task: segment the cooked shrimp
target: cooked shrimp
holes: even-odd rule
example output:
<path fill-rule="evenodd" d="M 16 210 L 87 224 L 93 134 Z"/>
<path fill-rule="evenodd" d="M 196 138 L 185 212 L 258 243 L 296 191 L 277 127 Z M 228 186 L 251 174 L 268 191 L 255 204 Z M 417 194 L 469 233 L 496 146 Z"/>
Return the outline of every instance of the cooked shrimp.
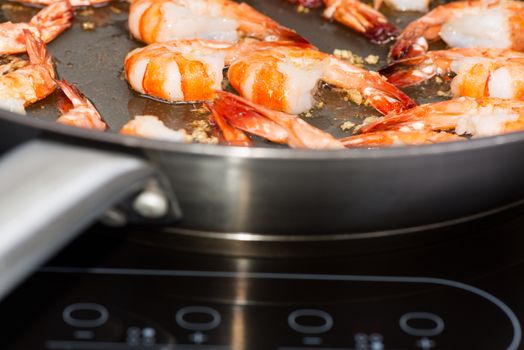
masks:
<path fill-rule="evenodd" d="M 428 41 L 434 41 L 441 38 L 451 47 L 478 47 L 519 50 L 524 51 L 524 3 L 517 1 L 500 1 L 459 1 L 439 6 L 422 17 L 409 24 L 400 35 L 390 52 L 390 58 L 394 60 L 421 55 L 428 51 Z"/>
<path fill-rule="evenodd" d="M 241 130 L 233 126 L 219 113 L 211 105 L 207 105 L 208 109 L 210 109 L 212 113 L 211 122 L 215 124 L 218 128 L 221 134 L 221 142 L 229 145 L 240 146 L 251 146 L 252 143 L 248 136 Z"/>
<path fill-rule="evenodd" d="M 228 77 L 231 84 L 241 95 L 255 102 L 270 108 L 293 114 L 299 114 L 312 108 L 314 104 L 314 94 L 319 82 L 323 81 L 331 85 L 345 89 L 358 91 L 365 101 L 383 114 L 401 111 L 416 105 L 409 97 L 392 85 L 388 83 L 377 73 L 368 71 L 354 66 L 333 56 L 312 49 L 291 47 L 281 47 L 256 52 L 238 59 L 230 66 Z"/>
<path fill-rule="evenodd" d="M 365 126 L 360 129 L 363 133 L 387 130 L 395 130 L 403 132 L 438 131 L 454 131 L 459 135 L 470 135 L 474 137 L 489 136 L 521 130 L 524 130 L 524 102 L 495 98 L 482 98 L 478 99 L 467 97 L 462 97 L 451 100 L 422 105 L 396 115 L 389 115 L 374 123 Z"/>
<path fill-rule="evenodd" d="M 213 98 L 216 90 L 220 90 L 223 77 L 223 68 L 241 56 L 253 51 L 281 45 L 295 45 L 291 43 L 246 41 L 235 44 L 205 40 L 178 40 L 164 43 L 151 44 L 145 47 L 136 49 L 128 54 L 125 60 L 125 69 L 126 77 L 131 87 L 138 92 L 168 101 L 194 101 L 209 100 Z"/>
<path fill-rule="evenodd" d="M 292 3 L 301 5 L 308 8 L 314 8 L 322 6 L 323 3 L 326 8 L 323 13 L 324 18 L 331 20 L 333 19 L 350 28 L 366 36 L 372 43 L 383 44 L 395 38 L 399 31 L 392 25 L 384 15 L 366 4 L 358 0 L 288 0 Z"/>
<path fill-rule="evenodd" d="M 103 131 L 107 129 L 107 125 L 102 119 L 99 113 L 94 106 L 77 88 L 65 81 L 57 80 L 57 83 L 62 91 L 68 99 L 68 102 L 63 102 L 59 104 L 59 108 L 62 114 L 57 120 L 58 123 L 84 128 Z"/>
<path fill-rule="evenodd" d="M 99 6 L 106 4 L 113 0 L 69 0 L 71 6 L 76 7 Z M 26 4 L 33 6 L 45 6 L 49 5 L 54 4 L 62 0 L 11 0 L 19 3 Z"/>
<path fill-rule="evenodd" d="M 158 117 L 150 115 L 146 115 L 142 116 L 135 116 L 134 119 L 125 124 L 120 130 L 120 134 L 148 138 L 158 139 L 177 142 L 187 142 L 188 136 L 185 130 L 174 130 L 167 127 Z"/>
<path fill-rule="evenodd" d="M 429 144 L 464 140 L 464 138 L 450 133 L 444 132 L 424 131 L 426 130 L 418 131 L 405 132 L 394 130 L 385 130 L 387 131 L 382 131 L 359 134 L 347 137 L 340 140 L 344 145 L 346 147 L 352 148 L 357 147 L 374 147 L 391 146 L 414 145 Z"/>
<path fill-rule="evenodd" d="M 51 56 L 48 54 L 44 42 L 35 36 L 28 30 L 24 30 L 25 45 L 29 56 L 29 64 L 8 73 L 0 77 L 0 107 L 15 112 L 25 114 L 25 107 L 46 97 L 54 91 L 57 85 L 54 80 L 55 72 Z"/>
<path fill-rule="evenodd" d="M 430 0 L 374 0 L 374 7 L 378 10 L 383 2 L 384 2 L 390 7 L 396 10 L 401 11 L 414 11 L 423 12 L 427 11 L 429 6 Z"/>
<path fill-rule="evenodd" d="M 287 0 L 293 4 L 295 4 L 308 8 L 317 8 L 322 6 L 323 4 L 323 0 Z"/>
<path fill-rule="evenodd" d="M 343 148 L 343 145 L 329 134 L 322 131 L 310 125 L 298 117 L 269 109 L 251 102 L 241 97 L 225 92 L 217 92 L 217 97 L 210 107 L 214 115 L 221 117 L 228 121 L 230 125 L 234 127 L 255 135 L 265 138 L 274 142 L 287 144 L 293 148 L 332 149 L 338 149 Z"/>
<path fill-rule="evenodd" d="M 385 16 L 368 5 L 360 2 L 359 0 L 324 0 L 326 8 L 324 11 L 323 16 L 328 19 L 334 19 L 339 22 L 366 36 L 371 42 L 381 44 L 386 43 L 395 38 L 398 33 L 396 27 L 389 22 Z"/>
<path fill-rule="evenodd" d="M 509 99 L 524 100 L 524 58 L 515 58 L 488 60 L 476 60 L 472 59 L 468 60 L 460 61 L 455 68 L 457 75 L 451 83 L 451 90 L 455 96 L 484 97 L 495 97 Z"/>
<path fill-rule="evenodd" d="M 398 87 L 406 87 L 418 84 L 436 76 L 445 77 L 457 72 L 457 68 L 461 66 L 462 62 L 491 61 L 496 59 L 504 61 L 510 58 L 524 58 L 524 53 L 510 50 L 500 49 L 460 48 L 445 50 L 431 51 L 419 56 L 403 59 L 395 62 L 379 71 L 382 74 L 388 78 L 388 81 Z"/>
<path fill-rule="evenodd" d="M 71 26 L 74 14 L 73 10 L 68 0 L 63 0 L 52 4 L 38 12 L 28 23 L 18 23 L 6 22 L 0 24 L 0 54 L 8 54 L 21 53 L 26 51 L 26 47 L 24 33 L 27 30 L 31 32 L 36 36 L 40 37 L 47 44 L 66 29 Z"/>
<path fill-rule="evenodd" d="M 286 40 L 305 43 L 308 42 L 292 30 L 282 26 L 245 3 L 240 4 L 230 0 L 137 0 L 132 3 L 129 14 L 129 29 L 134 37 L 147 43 L 162 42 L 178 39 L 208 39 L 220 41 L 236 42 L 243 37 L 251 37 L 267 41 L 275 41 Z"/>

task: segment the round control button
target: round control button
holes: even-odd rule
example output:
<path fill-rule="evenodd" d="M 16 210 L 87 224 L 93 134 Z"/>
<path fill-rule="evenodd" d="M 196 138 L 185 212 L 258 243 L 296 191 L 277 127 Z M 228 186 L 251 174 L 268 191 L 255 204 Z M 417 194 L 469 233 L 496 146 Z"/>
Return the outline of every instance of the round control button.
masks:
<path fill-rule="evenodd" d="M 296 331 L 301 333 L 310 334 L 319 334 L 324 333 L 328 331 L 332 328 L 333 324 L 333 319 L 330 314 L 326 312 L 321 310 L 311 309 L 300 309 L 292 312 L 288 317 L 288 323 L 291 328 Z M 301 324 L 299 319 L 302 317 L 317 318 L 321 320 L 322 324 L 318 325 L 309 325 Z"/>
<path fill-rule="evenodd" d="M 218 327 L 221 322 L 221 317 L 218 311 L 212 308 L 203 306 L 189 306 L 181 309 L 176 313 L 176 321 L 179 326 L 188 330 L 197 331 L 208 331 Z M 198 315 L 201 316 L 206 316 L 211 319 L 208 321 L 188 321 L 189 315 L 194 317 Z"/>
<path fill-rule="evenodd" d="M 445 326 L 444 322 L 441 317 L 432 313 L 424 312 L 411 312 L 405 314 L 401 317 L 399 321 L 400 327 L 404 332 L 410 335 L 420 337 L 430 337 L 438 335 L 443 332 Z M 415 322 L 425 322 L 430 324 L 423 327 L 414 325 Z"/>
<path fill-rule="evenodd" d="M 90 303 L 78 303 L 70 305 L 64 309 L 63 314 L 63 320 L 69 325 L 75 327 L 90 328 L 99 327 L 105 324 L 109 318 L 109 314 L 107 309 L 103 306 L 98 304 Z"/>

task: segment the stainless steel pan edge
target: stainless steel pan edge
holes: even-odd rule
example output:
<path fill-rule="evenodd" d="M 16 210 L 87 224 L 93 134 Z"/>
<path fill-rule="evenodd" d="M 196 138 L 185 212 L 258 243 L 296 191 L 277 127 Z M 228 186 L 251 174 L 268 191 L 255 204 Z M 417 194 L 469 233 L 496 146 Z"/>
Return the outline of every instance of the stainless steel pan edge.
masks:
<path fill-rule="evenodd" d="M 238 232 L 307 237 L 403 229 L 451 220 L 490 210 L 524 198 L 521 180 L 524 176 L 524 163 L 514 156 L 524 152 L 524 134 L 520 133 L 460 143 L 409 148 L 323 152 L 255 148 L 250 149 L 204 145 L 188 145 L 124 137 L 114 134 L 92 132 L 36 120 L 3 112 L 0 116 L 2 133 L 15 140 L 19 132 L 21 144 L 10 150 L 0 160 L 0 296 L 5 294 L 33 268 L 55 252 L 83 228 L 131 191 L 135 191 L 157 172 L 162 173 L 169 182 L 180 203 L 184 218 L 176 225 L 184 230 L 204 232 Z M 21 128 L 30 131 L 29 136 L 20 134 Z"/>
<path fill-rule="evenodd" d="M 465 217 L 470 217 L 524 199 L 524 188 L 519 184 L 524 172 L 524 163 L 514 156 L 524 151 L 524 134 L 520 133 L 456 143 L 387 149 L 324 151 L 229 147 L 193 144 L 181 144 L 125 137 L 116 134 L 92 132 L 18 116 L 6 114 L 3 120 L 43 131 L 44 137 L 68 143 L 85 143 L 97 148 L 110 148 L 146 159 L 168 178 L 180 202 L 184 218 L 177 226 L 184 230 L 203 232 L 237 232 L 272 235 L 315 236 L 360 233 L 397 230 L 453 221 Z"/>

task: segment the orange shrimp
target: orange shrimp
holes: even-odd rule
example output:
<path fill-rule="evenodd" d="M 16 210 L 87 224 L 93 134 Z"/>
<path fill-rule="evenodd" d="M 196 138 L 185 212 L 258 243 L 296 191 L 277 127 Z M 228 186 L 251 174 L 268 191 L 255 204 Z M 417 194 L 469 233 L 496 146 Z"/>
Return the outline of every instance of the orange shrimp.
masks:
<path fill-rule="evenodd" d="M 497 59 L 504 61 L 509 58 L 524 58 L 524 53 L 511 50 L 499 49 L 467 48 L 455 48 L 455 49 L 431 51 L 419 56 L 403 59 L 395 62 L 384 68 L 379 71 L 382 75 L 386 76 L 389 82 L 400 88 L 416 85 L 432 78 L 436 76 L 445 77 L 457 72 L 457 67 L 459 67 L 461 62 L 474 61 L 489 61 Z"/>
<path fill-rule="evenodd" d="M 445 142 L 458 141 L 465 140 L 465 138 L 447 132 L 419 131 L 404 132 L 396 130 L 388 130 L 384 131 L 380 131 L 353 135 L 340 140 L 344 145 L 344 146 L 349 148 L 364 147 L 368 148 L 390 146 L 414 145 L 431 144 Z"/>
<path fill-rule="evenodd" d="M 102 131 L 107 130 L 107 124 L 103 121 L 101 116 L 94 106 L 77 88 L 65 81 L 56 80 L 64 95 L 68 98 L 68 102 L 63 102 L 59 104 L 59 108 L 62 114 L 57 120 L 57 122 L 66 125 Z"/>
<path fill-rule="evenodd" d="M 524 4 L 519 1 L 497 1 L 459 1 L 439 6 L 422 17 L 409 24 L 400 35 L 390 51 L 390 58 L 394 60 L 417 56 L 425 53 L 428 49 L 428 42 L 442 38 L 450 47 L 480 47 L 519 50 L 524 51 Z"/>
<path fill-rule="evenodd" d="M 25 114 L 25 107 L 50 95 L 56 89 L 56 84 L 54 80 L 55 72 L 51 56 L 47 52 L 44 42 L 32 34 L 31 31 L 24 29 L 23 33 L 25 41 L 25 46 L 29 56 L 29 64 L 13 71 L 12 70 L 0 77 L 0 107 L 16 112 Z"/>
<path fill-rule="evenodd" d="M 205 40 L 178 40 L 162 43 L 151 44 L 145 47 L 136 49 L 128 54 L 125 60 L 125 69 L 126 77 L 131 87 L 138 92 L 168 101 L 192 101 L 211 100 L 214 96 L 214 91 L 220 89 L 223 78 L 223 68 L 241 56 L 253 51 L 284 45 L 295 45 L 291 43 L 246 41 L 235 44 Z"/>
<path fill-rule="evenodd" d="M 287 144 L 293 148 L 330 149 L 338 149 L 343 148 L 343 145 L 329 134 L 322 131 L 310 125 L 298 117 L 269 109 L 249 101 L 243 98 L 227 92 L 217 91 L 217 97 L 210 107 L 215 117 L 218 116 L 225 119 L 232 126 L 247 132 L 270 140 L 274 142 Z"/>
<path fill-rule="evenodd" d="M 40 37 L 46 44 L 59 35 L 63 31 L 71 26 L 74 14 L 73 10 L 68 0 L 63 0 L 52 4 L 38 12 L 28 23 L 18 23 L 6 22 L 0 24 L 0 54 L 12 54 L 25 52 L 26 50 L 24 31 L 30 31 L 36 36 Z"/>
<path fill-rule="evenodd" d="M 470 135 L 474 137 L 489 136 L 516 131 L 524 130 L 524 102 L 495 98 L 479 98 L 461 97 L 456 99 L 417 106 L 412 109 L 396 115 L 389 115 L 376 122 L 366 125 L 360 129 L 362 133 L 390 130 L 405 132 L 438 131 L 454 131 L 459 135 Z"/>
<path fill-rule="evenodd" d="M 486 97 L 495 97 L 509 99 L 524 100 L 524 57 L 519 58 L 513 58 L 478 61 L 466 61 L 461 63 L 456 69 L 458 75 L 451 81 L 451 90 L 455 96 Z"/>
<path fill-rule="evenodd" d="M 167 127 L 158 117 L 150 115 L 146 115 L 142 116 L 136 116 L 122 127 L 119 134 L 140 137 L 158 139 L 177 142 L 187 142 L 188 136 L 185 130 L 173 130 Z"/>
<path fill-rule="evenodd" d="M 235 42 L 244 37 L 251 37 L 267 41 L 294 41 L 300 43 L 307 43 L 307 41 L 291 29 L 282 26 L 273 20 L 257 11 L 249 5 L 228 0 L 137 0 L 132 3 L 129 13 L 129 29 L 134 37 L 147 43 L 162 42 L 178 39 L 208 39 L 220 41 Z"/>
<path fill-rule="evenodd" d="M 312 108 L 314 104 L 314 93 L 320 80 L 332 85 L 344 89 L 358 91 L 366 102 L 383 114 L 398 112 L 416 105 L 409 97 L 394 86 L 385 81 L 378 73 L 368 71 L 354 66 L 331 55 L 307 48 L 287 47 L 280 47 L 255 52 L 249 55 L 239 58 L 229 68 L 228 77 L 231 84 L 241 95 L 259 104 L 292 114 L 299 114 Z"/>
<path fill-rule="evenodd" d="M 374 0 L 374 8 L 378 10 L 381 6 L 384 1 L 389 7 L 390 7 L 396 10 L 401 11 L 416 11 L 423 12 L 427 11 L 429 6 L 430 0 Z"/>
<path fill-rule="evenodd" d="M 220 143 L 225 143 L 229 145 L 238 146 L 251 146 L 252 143 L 248 136 L 240 129 L 232 126 L 212 105 L 207 104 L 207 108 L 211 110 L 212 114 L 211 121 L 218 126 L 219 129 L 224 142 Z"/>
<path fill-rule="evenodd" d="M 382 44 L 386 43 L 393 39 L 397 36 L 398 32 L 397 28 L 389 22 L 387 18 L 382 14 L 368 5 L 363 3 L 358 0 L 323 0 L 326 7 L 324 11 L 323 16 L 328 19 L 333 19 L 364 35 L 373 43 Z"/>
<path fill-rule="evenodd" d="M 71 6 L 76 7 L 98 6 L 105 5 L 113 0 L 69 0 Z M 12 1 L 33 6 L 47 6 L 62 1 L 60 0 L 10 0 Z"/>

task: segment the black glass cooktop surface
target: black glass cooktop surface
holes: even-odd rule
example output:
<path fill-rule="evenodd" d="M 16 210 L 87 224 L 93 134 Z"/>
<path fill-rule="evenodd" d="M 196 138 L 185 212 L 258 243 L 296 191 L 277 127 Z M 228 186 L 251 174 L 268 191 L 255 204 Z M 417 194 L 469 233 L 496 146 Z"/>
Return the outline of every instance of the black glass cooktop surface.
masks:
<path fill-rule="evenodd" d="M 122 232 L 98 226 L 93 227 L 37 272 L 0 304 L 0 333 L 2 349 L 68 349 L 299 350 L 521 349 L 521 323 L 524 317 L 524 208 L 470 224 L 456 226 L 440 240 L 381 252 L 306 258 L 240 258 L 187 252 L 167 246 L 157 247 L 126 239 Z"/>

